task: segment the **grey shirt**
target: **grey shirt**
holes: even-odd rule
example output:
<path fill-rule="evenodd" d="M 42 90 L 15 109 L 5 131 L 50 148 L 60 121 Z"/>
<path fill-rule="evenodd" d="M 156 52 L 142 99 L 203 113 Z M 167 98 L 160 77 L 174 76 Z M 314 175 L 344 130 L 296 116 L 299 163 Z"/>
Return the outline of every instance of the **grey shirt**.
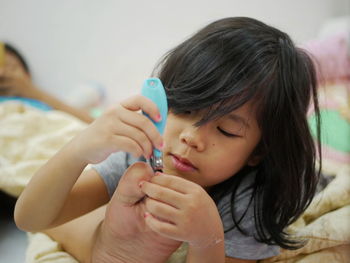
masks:
<path fill-rule="evenodd" d="M 247 235 L 242 234 L 236 227 L 225 233 L 225 250 L 226 256 L 236 258 L 251 260 L 255 260 L 262 259 L 278 255 L 280 249 L 278 246 L 270 245 L 256 241 L 254 236 L 257 236 L 257 231 L 254 219 L 254 207 L 253 202 L 249 204 L 250 198 L 252 193 L 252 189 L 246 187 L 251 184 L 254 179 L 255 174 L 252 173 L 245 177 L 239 187 L 236 193 L 235 204 L 235 211 L 237 215 L 241 215 L 250 204 L 246 214 L 240 223 L 240 227 L 245 230 Z M 106 160 L 99 164 L 92 166 L 100 175 L 106 184 L 109 195 L 112 196 L 116 188 L 121 177 L 130 165 L 140 160 L 133 157 L 131 155 L 124 152 L 118 152 L 109 156 Z M 231 194 L 226 194 L 218 203 L 217 207 L 225 229 L 227 229 L 233 225 L 233 222 L 230 210 L 231 208 Z"/>

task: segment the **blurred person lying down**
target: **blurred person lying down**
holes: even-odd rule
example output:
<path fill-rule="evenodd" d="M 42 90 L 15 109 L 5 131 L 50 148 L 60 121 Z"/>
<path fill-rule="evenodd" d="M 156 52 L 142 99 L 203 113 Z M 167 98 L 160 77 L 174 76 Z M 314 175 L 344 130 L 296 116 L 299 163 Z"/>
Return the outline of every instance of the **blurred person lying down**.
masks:
<path fill-rule="evenodd" d="M 37 100 L 46 104 L 54 109 L 66 112 L 76 117 L 85 122 L 89 123 L 93 121 L 93 119 L 87 111 L 70 106 L 39 88 L 37 86 L 32 80 L 29 67 L 25 60 L 18 50 L 11 45 L 7 43 L 0 42 L 0 96 L 27 98 Z"/>

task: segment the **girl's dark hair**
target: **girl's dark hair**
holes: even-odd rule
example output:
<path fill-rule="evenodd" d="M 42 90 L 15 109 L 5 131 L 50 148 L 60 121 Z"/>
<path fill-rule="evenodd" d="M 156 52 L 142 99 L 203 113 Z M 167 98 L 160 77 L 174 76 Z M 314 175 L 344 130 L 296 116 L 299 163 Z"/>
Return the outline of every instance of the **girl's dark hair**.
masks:
<path fill-rule="evenodd" d="M 30 75 L 30 72 L 29 67 L 24 58 L 21 54 L 15 47 L 8 43 L 4 43 L 5 50 L 11 53 L 18 58 L 27 74 Z"/>
<path fill-rule="evenodd" d="M 237 228 L 243 232 L 239 225 L 240 220 L 234 212 L 235 192 L 243 177 L 253 169 L 257 170 L 253 186 L 254 213 L 258 234 L 257 239 L 268 244 L 275 244 L 288 249 L 300 247 L 301 242 L 292 238 L 285 230 L 287 226 L 296 220 L 308 206 L 314 196 L 321 166 L 316 170 L 317 153 L 321 157 L 321 147 L 318 139 L 318 152 L 314 142 L 307 122 L 307 112 L 312 101 L 317 122 L 317 134 L 320 139 L 320 119 L 317 96 L 317 85 L 314 65 L 306 52 L 295 46 L 287 34 L 254 19 L 243 17 L 221 19 L 210 24 L 166 54 L 153 73 L 161 79 L 166 89 L 169 107 L 175 114 L 190 111 L 205 110 L 203 117 L 196 125 L 200 125 L 223 116 L 250 101 L 254 102 L 257 121 L 261 130 L 262 138 L 255 151 L 262 157 L 260 164 L 254 168 L 245 167 L 237 174 L 224 182 L 214 186 L 210 194 L 216 202 L 225 194 L 232 192 L 231 207 L 232 216 Z"/>

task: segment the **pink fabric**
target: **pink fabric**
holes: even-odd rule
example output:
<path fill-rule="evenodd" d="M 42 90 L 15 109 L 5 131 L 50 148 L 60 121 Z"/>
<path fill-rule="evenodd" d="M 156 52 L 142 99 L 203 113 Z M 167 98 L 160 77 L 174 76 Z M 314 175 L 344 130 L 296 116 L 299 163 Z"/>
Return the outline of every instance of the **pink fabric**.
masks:
<path fill-rule="evenodd" d="M 318 74 L 318 79 L 322 82 L 336 82 L 339 80 L 350 79 L 350 63 L 349 36 L 349 32 L 345 32 L 343 33 L 339 33 L 323 39 L 311 40 L 300 47 L 304 48 L 312 55 L 315 62 Z"/>

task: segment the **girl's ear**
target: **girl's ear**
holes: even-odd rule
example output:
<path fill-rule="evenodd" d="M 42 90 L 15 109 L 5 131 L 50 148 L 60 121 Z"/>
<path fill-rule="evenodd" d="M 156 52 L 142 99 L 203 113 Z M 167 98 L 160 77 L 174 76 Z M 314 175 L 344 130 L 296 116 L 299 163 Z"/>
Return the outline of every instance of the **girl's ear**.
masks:
<path fill-rule="evenodd" d="M 251 167 L 258 165 L 260 162 L 262 158 L 262 155 L 259 155 L 253 154 L 249 159 L 247 163 L 248 166 L 253 166 Z"/>
<path fill-rule="evenodd" d="M 258 144 L 258 145 L 252 153 L 249 158 L 247 164 L 248 166 L 252 166 L 253 167 L 259 164 L 263 158 L 264 156 L 264 155 L 261 144 Z"/>

